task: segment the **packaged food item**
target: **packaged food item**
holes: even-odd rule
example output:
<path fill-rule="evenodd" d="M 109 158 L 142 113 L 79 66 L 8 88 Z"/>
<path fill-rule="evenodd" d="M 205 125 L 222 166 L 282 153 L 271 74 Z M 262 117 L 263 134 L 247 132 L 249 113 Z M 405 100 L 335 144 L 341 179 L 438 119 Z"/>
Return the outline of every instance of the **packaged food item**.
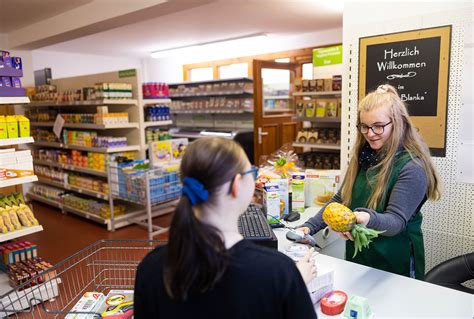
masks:
<path fill-rule="evenodd" d="M 295 78 L 294 82 L 295 88 L 295 92 L 301 92 L 302 90 L 302 79 L 300 78 Z"/>
<path fill-rule="evenodd" d="M 277 183 L 269 182 L 264 185 L 263 191 L 263 204 L 266 210 L 267 218 L 269 219 L 269 223 L 271 224 L 279 222 L 280 218 L 280 200 L 279 189 Z"/>
<path fill-rule="evenodd" d="M 278 186 L 279 202 L 280 214 L 280 218 L 282 218 L 290 213 L 289 210 L 289 182 L 287 178 L 283 178 L 285 179 L 274 179 L 270 180 L 271 182 L 272 183 L 277 185 Z"/>
<path fill-rule="evenodd" d="M 337 115 L 337 106 L 338 102 L 337 99 L 329 99 L 327 100 L 326 109 L 326 116 L 329 117 L 336 117 Z"/>
<path fill-rule="evenodd" d="M 309 92 L 309 80 L 302 80 L 302 92 Z"/>
<path fill-rule="evenodd" d="M 4 139 L 8 138 L 8 132 L 6 119 L 4 115 L 0 115 L 0 139 Z"/>
<path fill-rule="evenodd" d="M 297 142 L 300 143 L 307 143 L 308 139 L 308 132 L 303 129 L 301 129 L 298 133 L 296 139 Z"/>
<path fill-rule="evenodd" d="M 314 80 L 310 80 L 309 83 L 309 91 L 311 92 L 315 92 L 316 90 L 316 82 L 318 81 Z"/>
<path fill-rule="evenodd" d="M 341 91 L 342 89 L 342 75 L 334 75 L 332 78 L 332 90 L 335 91 Z"/>
<path fill-rule="evenodd" d="M 8 138 L 18 138 L 18 123 L 16 118 L 14 117 L 16 116 L 6 116 L 6 121 L 8 133 Z"/>
<path fill-rule="evenodd" d="M 296 113 L 298 117 L 303 117 L 304 115 L 304 103 L 300 101 L 301 102 L 296 103 Z"/>
<path fill-rule="evenodd" d="M 324 79 L 324 91 L 328 92 L 332 91 L 332 79 Z"/>
<path fill-rule="evenodd" d="M 316 82 L 316 90 L 317 92 L 321 92 L 324 91 L 324 80 L 322 79 L 317 79 Z"/>
<path fill-rule="evenodd" d="M 292 174 L 291 184 L 292 192 L 292 211 L 294 211 L 302 213 L 304 212 L 305 204 L 305 173 L 303 172 L 297 172 Z"/>
<path fill-rule="evenodd" d="M 314 129 L 313 129 L 309 132 L 308 137 L 308 142 L 312 144 L 315 144 L 317 142 L 318 136 L 318 131 Z"/>
<path fill-rule="evenodd" d="M 311 102 L 306 102 L 305 111 L 306 109 L 306 117 L 314 117 L 315 111 L 315 107 L 313 101 L 309 101 Z"/>
<path fill-rule="evenodd" d="M 103 304 L 105 300 L 105 294 L 98 292 L 86 292 L 70 311 L 73 312 L 89 312 L 96 313 Z M 92 314 L 68 314 L 64 319 L 94 319 L 96 315 Z"/>
<path fill-rule="evenodd" d="M 306 207 L 319 206 L 323 205 L 328 202 L 337 191 L 340 180 L 340 170 L 322 170 L 306 169 L 305 188 L 305 203 Z"/>
<path fill-rule="evenodd" d="M 326 113 L 326 109 L 327 101 L 323 99 L 320 99 L 316 100 L 316 117 L 325 117 Z"/>

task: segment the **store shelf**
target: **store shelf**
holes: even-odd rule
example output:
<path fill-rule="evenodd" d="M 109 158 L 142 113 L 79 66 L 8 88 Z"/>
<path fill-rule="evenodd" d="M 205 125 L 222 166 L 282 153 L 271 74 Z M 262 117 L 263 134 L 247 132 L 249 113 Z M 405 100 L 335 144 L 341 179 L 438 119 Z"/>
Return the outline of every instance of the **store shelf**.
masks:
<path fill-rule="evenodd" d="M 107 172 L 103 171 L 100 171 L 72 165 L 63 164 L 53 161 L 34 159 L 33 162 L 35 164 L 61 168 L 67 170 L 84 173 L 97 176 L 103 177 L 107 177 Z"/>
<path fill-rule="evenodd" d="M 307 121 L 317 123 L 341 123 L 341 118 L 335 117 L 293 117 L 294 120 L 299 121 Z"/>
<path fill-rule="evenodd" d="M 340 150 L 341 148 L 341 146 L 340 145 L 328 144 L 319 144 L 301 143 L 293 143 L 293 147 L 299 147 L 312 148 L 330 150 Z"/>
<path fill-rule="evenodd" d="M 323 91 L 321 92 L 297 92 L 293 93 L 293 96 L 339 96 L 341 95 L 341 91 Z"/>
<path fill-rule="evenodd" d="M 173 123 L 173 121 L 169 120 L 167 121 L 160 121 L 144 122 L 144 127 L 160 126 L 172 125 Z"/>
<path fill-rule="evenodd" d="M 36 142 L 32 145 L 37 146 L 50 147 L 55 148 L 70 149 L 86 151 L 101 153 L 114 153 L 132 151 L 139 151 L 141 146 L 137 145 L 131 145 L 122 147 L 110 148 L 103 148 L 89 147 L 79 146 L 53 142 Z"/>
<path fill-rule="evenodd" d="M 43 226 L 39 225 L 38 226 L 24 227 L 22 229 L 11 232 L 0 234 L 0 243 L 3 242 L 17 238 L 25 236 L 31 234 L 39 232 L 43 230 Z"/>
<path fill-rule="evenodd" d="M 19 144 L 22 144 L 33 143 L 34 141 L 33 137 L 25 137 L 21 138 L 14 138 L 4 139 L 0 139 L 0 146 L 21 145 Z"/>
<path fill-rule="evenodd" d="M 67 184 L 57 181 L 51 180 L 47 178 L 39 178 L 38 182 L 45 184 L 71 191 L 97 198 L 98 199 L 108 200 L 108 198 L 109 198 L 107 194 L 103 194 L 95 191 L 84 189 L 77 186 Z"/>
<path fill-rule="evenodd" d="M 0 188 L 8 187 L 10 186 L 19 185 L 27 183 L 34 182 L 38 180 L 38 177 L 34 175 L 32 176 L 30 176 L 15 178 L 5 180 L 1 180 L 0 183 Z"/>
<path fill-rule="evenodd" d="M 31 302 L 38 303 L 42 303 L 57 297 L 59 293 L 59 288 L 58 286 L 61 282 L 61 278 L 57 277 L 53 279 L 48 280 L 48 282 L 30 287 L 25 289 L 20 292 L 10 286 L 10 279 L 7 273 L 3 272 L 0 272 L 0 296 L 2 296 L 0 303 L 2 306 L 1 318 L 7 317 L 16 318 L 21 317 L 25 318 L 29 317 L 32 318 L 33 314 L 30 307 Z"/>
<path fill-rule="evenodd" d="M 28 97 L 0 97 L 0 104 L 25 104 L 30 103 L 30 101 Z"/>
<path fill-rule="evenodd" d="M 289 96 L 264 96 L 264 100 L 273 100 L 286 99 L 290 99 L 293 97 Z"/>
<path fill-rule="evenodd" d="M 293 109 L 287 108 L 283 108 L 285 109 L 264 109 L 264 112 L 267 113 L 274 113 L 289 112 L 293 112 Z"/>
<path fill-rule="evenodd" d="M 253 110 L 239 110 L 219 109 L 204 109 L 202 110 L 171 110 L 172 115 L 173 114 L 236 114 L 253 113 Z"/>
<path fill-rule="evenodd" d="M 27 105 L 28 106 L 32 107 L 55 106 L 92 106 L 107 105 L 111 106 L 114 105 L 137 105 L 139 102 L 135 99 L 102 99 L 100 100 L 78 101 L 65 102 L 43 101 L 37 102 L 33 102 Z"/>
<path fill-rule="evenodd" d="M 97 124 L 75 123 L 67 123 L 62 127 L 67 128 L 90 129 L 94 130 L 94 129 L 98 130 L 117 129 L 135 128 L 139 128 L 139 124 L 137 123 L 132 123 L 112 124 L 114 125 L 108 124 Z M 29 124 L 33 127 L 52 127 L 54 126 L 54 122 L 32 122 Z"/>
<path fill-rule="evenodd" d="M 34 200 L 44 203 L 57 208 L 61 209 L 63 208 L 63 204 L 60 202 L 46 198 L 40 195 L 34 194 L 36 193 L 29 192 L 28 194 L 27 192 L 27 197 Z"/>
<path fill-rule="evenodd" d="M 143 99 L 143 103 L 144 105 L 155 104 L 168 104 L 172 102 L 173 101 L 169 98 L 158 98 L 156 99 Z"/>
<path fill-rule="evenodd" d="M 167 85 L 170 87 L 176 87 L 182 85 L 197 86 L 201 84 L 206 84 L 228 82 L 251 82 L 254 80 L 253 79 L 246 77 L 242 77 L 240 78 L 219 79 L 217 80 L 195 81 L 189 81 L 177 83 L 173 83 Z"/>
<path fill-rule="evenodd" d="M 185 94 L 177 94 L 170 96 L 172 99 L 189 98 L 193 98 L 212 97 L 233 96 L 239 96 L 246 95 L 253 96 L 253 91 L 239 90 L 238 91 L 234 91 L 214 92 L 205 92 L 201 93 Z"/>
<path fill-rule="evenodd" d="M 71 207 L 67 206 L 68 205 L 63 205 L 63 210 L 86 218 L 92 220 L 101 224 L 106 224 L 110 221 L 107 219 L 105 219 L 98 215 L 92 214 L 88 212 Z"/>

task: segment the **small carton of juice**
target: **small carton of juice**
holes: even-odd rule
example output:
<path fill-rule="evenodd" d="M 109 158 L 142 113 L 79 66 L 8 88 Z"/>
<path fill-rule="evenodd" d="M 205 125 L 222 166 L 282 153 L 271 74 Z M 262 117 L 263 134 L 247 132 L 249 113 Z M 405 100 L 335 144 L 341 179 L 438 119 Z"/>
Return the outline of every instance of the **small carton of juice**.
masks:
<path fill-rule="evenodd" d="M 28 118 L 24 116 L 20 115 L 18 116 L 16 116 L 18 122 L 19 130 L 19 136 L 22 137 L 29 137 L 30 135 L 30 122 Z"/>
<path fill-rule="evenodd" d="M 279 189 L 277 184 L 270 182 L 266 183 L 263 189 L 264 190 L 263 199 L 263 203 L 266 210 L 267 217 L 270 224 L 278 223 L 280 219 L 280 202 Z"/>
<path fill-rule="evenodd" d="M 8 138 L 8 134 L 7 125 L 6 119 L 4 115 L 1 115 L 0 118 L 0 139 L 4 139 Z"/>
<path fill-rule="evenodd" d="M 18 138 L 18 123 L 15 117 L 16 116 L 6 116 L 6 121 L 8 134 L 8 138 Z"/>
<path fill-rule="evenodd" d="M 292 211 L 300 212 L 300 213 L 304 212 L 305 206 L 305 190 L 304 186 L 305 182 L 305 173 L 303 172 L 296 172 L 292 174 L 291 188 L 292 186 Z"/>

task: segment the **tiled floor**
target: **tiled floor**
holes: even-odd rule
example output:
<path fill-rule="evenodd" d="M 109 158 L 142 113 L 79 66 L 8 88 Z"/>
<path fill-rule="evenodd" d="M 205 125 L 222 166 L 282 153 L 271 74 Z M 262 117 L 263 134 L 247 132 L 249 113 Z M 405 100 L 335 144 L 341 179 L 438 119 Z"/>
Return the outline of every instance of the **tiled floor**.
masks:
<path fill-rule="evenodd" d="M 39 255 L 44 259 L 52 264 L 54 264 L 70 256 L 76 252 L 99 240 L 106 239 L 147 239 L 147 233 L 145 228 L 137 225 L 133 225 L 122 228 L 114 232 L 107 231 L 106 226 L 98 224 L 78 216 L 71 214 L 62 214 L 60 210 L 38 202 L 33 201 L 33 210 L 35 215 L 44 229 L 42 232 L 36 233 L 22 238 L 38 245 Z M 154 219 L 154 224 L 162 226 L 169 226 L 173 214 L 168 214 Z M 166 240 L 168 235 L 165 233 L 156 237 L 157 240 Z"/>

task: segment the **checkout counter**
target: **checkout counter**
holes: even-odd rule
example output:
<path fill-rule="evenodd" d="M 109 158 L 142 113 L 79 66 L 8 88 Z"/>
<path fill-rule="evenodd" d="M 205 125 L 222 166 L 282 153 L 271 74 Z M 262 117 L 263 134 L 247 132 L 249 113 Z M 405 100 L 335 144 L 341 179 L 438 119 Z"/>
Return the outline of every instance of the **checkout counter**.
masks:
<path fill-rule="evenodd" d="M 343 290 L 348 296 L 355 295 L 367 298 L 371 309 L 374 314 L 374 318 L 420 319 L 424 318 L 431 319 L 437 318 L 450 319 L 474 319 L 474 295 L 398 275 L 343 260 L 345 241 L 332 231 L 323 234 L 321 230 L 315 237 L 318 244 L 322 249 L 314 258 L 316 265 L 334 270 L 334 290 Z M 278 250 L 283 252 L 293 243 L 286 238 L 287 228 L 278 228 L 273 230 L 278 240 Z M 311 207 L 301 214 L 301 219 L 294 222 L 284 222 L 285 226 L 292 227 L 299 226 L 319 211 L 319 207 Z M 340 315 L 330 316 L 323 314 L 318 303 L 315 308 L 319 318 L 340 318 Z"/>

